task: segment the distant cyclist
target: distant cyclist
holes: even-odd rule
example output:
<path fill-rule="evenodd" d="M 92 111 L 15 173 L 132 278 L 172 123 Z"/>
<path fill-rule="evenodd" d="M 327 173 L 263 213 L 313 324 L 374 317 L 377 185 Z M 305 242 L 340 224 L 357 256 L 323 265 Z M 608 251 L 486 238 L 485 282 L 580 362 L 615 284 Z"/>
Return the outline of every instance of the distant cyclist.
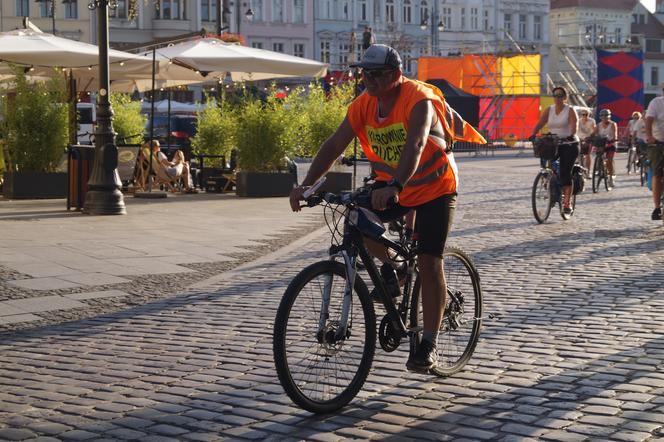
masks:
<path fill-rule="evenodd" d="M 662 188 L 661 190 L 662 167 L 664 164 L 664 148 L 660 143 L 664 143 L 664 96 L 658 96 L 651 101 L 647 108 L 645 121 L 648 146 L 648 157 L 653 171 L 652 182 L 652 193 L 654 205 L 654 209 L 651 216 L 651 220 L 662 220 L 662 209 L 660 205 L 661 196 Z M 664 82 L 660 85 L 664 89 Z"/>
<path fill-rule="evenodd" d="M 547 125 L 550 133 L 567 142 L 559 146 L 558 152 L 560 167 L 560 180 L 563 192 L 563 211 L 567 214 L 572 214 L 572 208 L 570 203 L 572 190 L 572 173 L 573 167 L 579 154 L 579 146 L 577 134 L 577 130 L 578 124 L 576 111 L 571 106 L 566 103 L 567 93 L 565 89 L 559 86 L 553 89 L 554 104 L 545 109 L 542 113 L 539 120 L 534 129 L 531 138 L 534 138 L 539 130 L 545 125 Z"/>
<path fill-rule="evenodd" d="M 590 139 L 596 125 L 595 120 L 589 116 L 589 110 L 584 109 L 579 112 L 580 117 L 578 124 L 578 135 L 580 139 L 580 152 L 583 157 L 582 163 L 586 171 L 586 178 L 588 178 L 587 174 L 590 169 L 591 162 L 590 147 Z"/>
<path fill-rule="evenodd" d="M 605 156 L 606 154 L 606 167 L 609 178 L 609 187 L 615 187 L 615 176 L 614 159 L 616 151 L 616 147 L 615 143 L 617 139 L 617 124 L 611 120 L 611 111 L 608 109 L 602 109 L 599 114 L 600 118 L 600 122 L 596 126 L 593 135 L 606 139 Z"/>

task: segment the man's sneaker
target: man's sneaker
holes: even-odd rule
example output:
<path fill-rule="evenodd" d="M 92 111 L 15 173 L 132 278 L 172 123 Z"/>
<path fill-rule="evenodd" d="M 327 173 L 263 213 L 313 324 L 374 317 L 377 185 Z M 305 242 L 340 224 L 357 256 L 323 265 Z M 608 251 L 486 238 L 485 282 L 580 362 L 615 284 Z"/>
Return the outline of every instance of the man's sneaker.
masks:
<path fill-rule="evenodd" d="M 662 220 L 662 211 L 660 207 L 654 209 L 651 215 L 651 219 L 654 220 Z"/>
<path fill-rule="evenodd" d="M 570 215 L 574 212 L 573 211 L 571 207 L 567 207 L 563 209 L 564 214 L 566 215 Z"/>
<path fill-rule="evenodd" d="M 422 340 L 414 356 L 408 359 L 406 366 L 408 370 L 416 372 L 427 372 L 436 365 L 437 359 L 437 352 L 435 344 L 427 340 Z"/>

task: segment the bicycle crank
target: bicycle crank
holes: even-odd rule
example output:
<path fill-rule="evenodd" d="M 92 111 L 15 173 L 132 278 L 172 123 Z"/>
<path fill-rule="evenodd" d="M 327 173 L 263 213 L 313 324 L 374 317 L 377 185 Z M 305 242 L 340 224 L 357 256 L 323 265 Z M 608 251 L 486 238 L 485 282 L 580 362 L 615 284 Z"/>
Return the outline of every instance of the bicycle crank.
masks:
<path fill-rule="evenodd" d="M 396 350 L 399 346 L 401 342 L 401 334 L 399 331 L 395 330 L 391 320 L 390 321 L 389 315 L 385 315 L 381 321 L 378 334 L 381 348 L 387 352 L 392 352 Z"/>

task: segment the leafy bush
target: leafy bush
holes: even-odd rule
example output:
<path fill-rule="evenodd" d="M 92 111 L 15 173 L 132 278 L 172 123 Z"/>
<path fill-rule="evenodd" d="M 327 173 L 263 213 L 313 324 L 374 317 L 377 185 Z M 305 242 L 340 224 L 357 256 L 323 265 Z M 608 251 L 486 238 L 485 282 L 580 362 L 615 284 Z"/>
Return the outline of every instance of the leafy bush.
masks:
<path fill-rule="evenodd" d="M 54 171 L 66 148 L 68 140 L 68 109 L 65 103 L 66 99 L 64 77 L 53 78 L 46 82 L 28 83 L 22 69 L 17 69 L 15 81 L 16 88 L 14 94 L 4 100 L 3 105 L 5 118 L 4 127 L 4 133 L 10 160 L 5 162 L 11 163 L 14 170 L 23 171 Z"/>
<path fill-rule="evenodd" d="M 117 135 L 118 144 L 137 144 L 142 142 L 144 137 L 144 133 L 147 117 L 141 114 L 141 103 L 138 101 L 132 101 L 130 95 L 121 93 L 111 93 L 110 98 L 111 105 L 114 113 L 113 120 L 113 128 Z"/>
<path fill-rule="evenodd" d="M 332 88 L 328 96 L 319 84 L 311 84 L 307 101 L 304 111 L 305 113 L 305 126 L 303 147 L 298 153 L 303 156 L 314 156 L 323 142 L 333 134 L 346 116 L 348 106 L 354 97 L 354 87 L 352 83 L 346 83 Z M 346 148 L 346 154 L 352 153 L 352 143 Z"/>
<path fill-rule="evenodd" d="M 288 134 L 292 135 L 296 119 L 289 109 L 272 92 L 265 103 L 255 98 L 247 96 L 243 107 L 239 109 L 236 130 L 236 138 L 238 153 L 238 167 L 244 171 L 275 171 L 288 169 L 283 158 L 292 151 Z"/>
<path fill-rule="evenodd" d="M 213 98 L 206 97 L 206 107 L 197 113 L 197 133 L 192 139 L 192 146 L 196 154 L 213 155 L 222 155 L 229 159 L 231 151 L 235 146 L 235 134 L 237 122 L 236 107 L 226 100 L 222 100 L 219 106 Z"/>

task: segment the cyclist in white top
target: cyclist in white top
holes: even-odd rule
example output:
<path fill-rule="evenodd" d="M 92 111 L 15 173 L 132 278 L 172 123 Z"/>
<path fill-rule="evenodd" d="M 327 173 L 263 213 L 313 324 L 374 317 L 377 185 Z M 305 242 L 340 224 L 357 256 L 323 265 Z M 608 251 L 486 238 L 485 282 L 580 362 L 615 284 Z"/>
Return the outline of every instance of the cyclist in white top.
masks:
<path fill-rule="evenodd" d="M 570 203 L 570 198 L 572 191 L 572 172 L 574 164 L 579 154 L 579 146 L 577 134 L 578 123 L 576 111 L 566 103 L 567 93 L 565 89 L 559 86 L 553 89 L 554 104 L 543 111 L 538 122 L 535 127 L 531 138 L 534 138 L 539 130 L 546 124 L 548 126 L 549 132 L 570 143 L 561 144 L 558 149 L 560 180 L 563 192 L 563 209 L 566 214 L 572 214 L 572 209 Z"/>
<path fill-rule="evenodd" d="M 600 118 L 600 122 L 595 127 L 593 134 L 607 140 L 607 143 L 605 149 L 606 159 L 606 167 L 609 178 L 609 186 L 613 187 L 615 183 L 614 159 L 616 151 L 615 142 L 617 138 L 617 124 L 611 120 L 611 111 L 608 109 L 602 109 L 599 114 Z"/>
<path fill-rule="evenodd" d="M 633 113 L 633 119 L 634 120 L 630 121 L 631 127 L 630 136 L 633 143 L 638 146 L 641 143 L 646 143 L 647 136 L 645 126 L 645 116 L 640 112 L 637 111 Z"/>
<path fill-rule="evenodd" d="M 646 113 L 646 125 L 647 141 L 649 145 L 647 153 L 653 171 L 652 182 L 652 193 L 654 205 L 654 209 L 651 216 L 652 220 L 662 220 L 662 210 L 660 201 L 662 189 L 661 184 L 664 162 L 664 96 L 660 96 L 653 99 L 649 104 Z M 664 82 L 660 85 L 664 90 Z"/>
<path fill-rule="evenodd" d="M 578 135 L 580 139 L 580 152 L 583 157 L 583 165 L 586 170 L 586 178 L 588 178 L 588 172 L 590 169 L 591 160 L 590 149 L 590 138 L 596 125 L 595 120 L 589 117 L 589 110 L 583 109 L 579 112 L 580 118 L 578 124 Z"/>

